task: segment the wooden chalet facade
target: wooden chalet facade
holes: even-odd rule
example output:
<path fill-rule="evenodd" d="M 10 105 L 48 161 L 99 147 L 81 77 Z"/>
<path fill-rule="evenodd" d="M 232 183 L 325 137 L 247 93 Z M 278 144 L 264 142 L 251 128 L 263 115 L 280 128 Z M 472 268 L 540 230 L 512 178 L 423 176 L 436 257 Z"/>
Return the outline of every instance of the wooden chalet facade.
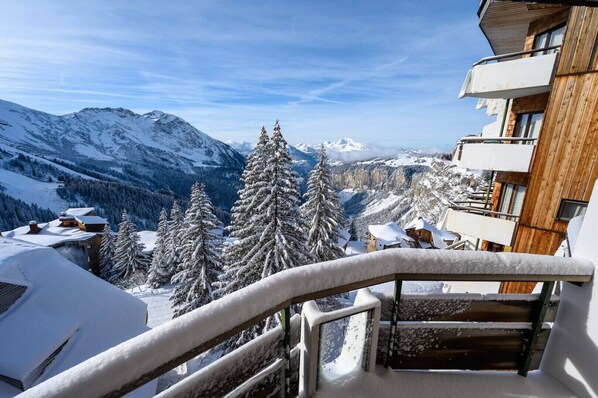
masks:
<path fill-rule="evenodd" d="M 496 134 L 484 137 L 484 133 L 468 142 L 482 148 L 482 142 L 507 151 L 514 146 L 533 145 L 527 169 L 518 170 L 510 164 L 485 166 L 481 160 L 478 169 L 490 170 L 493 178 L 483 209 L 457 209 L 463 212 L 511 223 L 510 235 L 499 243 L 482 234 L 477 235 L 481 250 L 488 250 L 553 255 L 565 238 L 569 219 L 585 212 L 594 182 L 598 177 L 598 7 L 558 5 L 512 1 L 484 0 L 479 7 L 480 26 L 497 56 L 488 59 L 497 63 L 484 65 L 483 60 L 474 65 L 467 77 L 461 95 L 499 102 L 504 108 L 498 113 Z M 505 82 L 510 89 L 497 85 L 496 91 L 488 90 L 489 84 L 476 86 L 473 76 L 485 67 L 501 68 L 508 73 L 508 64 L 539 62 L 546 54 L 556 58 L 549 68 L 547 84 L 521 84 L 514 82 Z M 508 283 L 501 286 L 501 293 L 529 293 L 536 284 Z M 458 162 L 466 163 L 469 159 L 462 159 L 468 152 L 462 148 L 469 143 L 464 139 L 456 153 Z M 529 69 L 527 76 L 521 67 L 517 72 L 530 81 L 542 72 L 538 69 Z M 504 148 L 499 148 L 498 141 L 491 138 L 500 138 Z M 510 57 L 499 57 L 510 52 Z"/>
<path fill-rule="evenodd" d="M 367 253 L 372 252 L 389 249 L 406 248 L 414 248 L 418 246 L 415 240 L 407 235 L 405 231 L 394 222 L 381 225 L 372 225 L 368 226 Z"/>

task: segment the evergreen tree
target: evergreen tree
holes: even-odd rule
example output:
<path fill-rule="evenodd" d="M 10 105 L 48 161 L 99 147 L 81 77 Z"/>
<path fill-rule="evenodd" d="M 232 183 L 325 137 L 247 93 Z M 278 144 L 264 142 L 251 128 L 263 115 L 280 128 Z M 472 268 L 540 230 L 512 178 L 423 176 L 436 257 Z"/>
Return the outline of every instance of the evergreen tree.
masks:
<path fill-rule="evenodd" d="M 307 239 L 305 225 L 300 208 L 299 175 L 291 169 L 292 162 L 288 151 L 287 144 L 281 133 L 280 126 L 277 120 L 270 142 L 266 146 L 264 155 L 265 167 L 255 182 L 255 193 L 251 203 L 256 203 L 254 214 L 250 214 L 250 219 L 235 234 L 239 240 L 236 245 L 239 251 L 234 263 L 227 264 L 226 277 L 228 284 L 222 288 L 225 294 L 249 285 L 278 272 L 308 263 L 312 258 L 306 244 Z"/>
<path fill-rule="evenodd" d="M 351 218 L 350 223 L 350 227 L 349 232 L 350 236 L 350 240 L 356 241 L 359 240 L 355 224 L 355 220 Z"/>
<path fill-rule="evenodd" d="M 183 230 L 181 209 L 176 201 L 174 201 L 171 209 L 170 218 L 168 225 L 167 237 L 165 243 L 165 258 L 168 265 L 168 271 L 170 276 L 174 275 L 178 270 L 180 263 L 180 247 L 181 235 Z"/>
<path fill-rule="evenodd" d="M 122 221 L 119 225 L 119 230 L 115 245 L 114 264 L 109 281 L 112 282 L 120 282 L 129 279 L 146 269 L 147 265 L 145 258 L 142 252 L 143 245 L 139 244 L 139 237 L 136 232 L 136 228 L 129 218 L 125 209 L 122 215 Z"/>
<path fill-rule="evenodd" d="M 111 233 L 110 228 L 108 224 L 106 224 L 103 231 L 100 248 L 99 254 L 100 258 L 100 277 L 105 280 L 109 281 L 114 264 L 115 244 L 114 239 Z"/>
<path fill-rule="evenodd" d="M 322 145 L 319 152 L 318 158 L 318 162 L 314 168 L 309 174 L 308 181 L 308 186 L 306 196 L 308 200 L 302 207 L 310 227 L 308 235 L 308 245 L 310 252 L 318 262 L 333 260 L 345 256 L 342 248 L 338 246 L 338 241 L 340 237 L 339 228 L 342 228 L 344 224 L 344 217 L 338 196 L 332 186 L 331 179 L 331 173 L 328 164 L 324 146 Z"/>
<path fill-rule="evenodd" d="M 181 254 L 182 260 L 181 269 L 172 279 L 180 284 L 175 290 L 171 298 L 174 309 L 174 318 L 179 316 L 202 306 L 213 300 L 212 285 L 216 281 L 221 270 L 220 250 L 221 239 L 213 230 L 221 226 L 214 213 L 212 204 L 205 192 L 205 187 L 196 182 L 192 188 L 189 208 L 185 214 L 184 224 L 185 228 L 181 240 Z"/>
<path fill-rule="evenodd" d="M 244 256 L 253 248 L 256 243 L 255 237 L 251 239 L 255 232 L 251 227 L 251 220 L 257 213 L 257 208 L 259 204 L 256 200 L 258 191 L 265 177 L 264 172 L 268 160 L 267 155 L 269 139 L 266 129 L 262 127 L 258 141 L 254 149 L 247 159 L 246 165 L 241 177 L 242 187 L 238 192 L 239 197 L 231 211 L 231 223 L 228 228 L 231 237 L 236 238 L 236 242 L 224 248 L 223 254 L 224 260 L 224 272 L 215 284 L 216 289 L 215 293 L 216 297 L 232 292 L 240 287 L 231 284 L 231 280 L 236 277 L 236 273 L 242 264 Z"/>
<path fill-rule="evenodd" d="M 166 209 L 162 208 L 160 215 L 157 232 L 156 233 L 156 241 L 149 273 L 148 275 L 147 284 L 154 288 L 158 288 L 170 281 L 171 277 L 170 266 L 167 260 L 165 251 L 166 247 L 165 245 L 168 233 L 168 217 Z"/>
<path fill-rule="evenodd" d="M 233 262 L 228 264 L 223 280 L 227 283 L 219 289 L 225 294 L 242 288 L 283 270 L 306 264 L 313 259 L 306 244 L 307 238 L 305 223 L 300 207 L 299 175 L 291 169 L 292 162 L 286 143 L 281 133 L 280 126 L 277 120 L 270 140 L 264 153 L 265 167 L 255 182 L 256 191 L 251 203 L 255 203 L 254 212 L 243 227 L 237 231 L 238 244 L 234 245 L 238 251 Z M 270 316 L 266 321 L 248 329 L 228 342 L 224 349 L 226 351 L 241 345 L 277 324 L 279 319 Z"/>

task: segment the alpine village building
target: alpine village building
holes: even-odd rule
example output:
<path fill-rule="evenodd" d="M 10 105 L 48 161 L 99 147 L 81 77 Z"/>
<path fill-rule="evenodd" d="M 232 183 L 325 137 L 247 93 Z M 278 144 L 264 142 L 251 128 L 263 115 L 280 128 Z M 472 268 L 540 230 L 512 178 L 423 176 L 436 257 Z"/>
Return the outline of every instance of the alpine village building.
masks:
<path fill-rule="evenodd" d="M 479 97 L 478 109 L 485 108 L 488 115 L 496 116 L 496 120 L 483 128 L 481 135 L 465 137 L 458 142 L 453 157 L 453 163 L 461 167 L 487 171 L 489 187 L 464 201 L 453 203 L 445 212 L 440 223 L 442 227 L 469 237 L 478 249 L 552 255 L 567 237 L 566 232 L 569 219 L 585 212 L 594 182 L 598 177 L 598 6 L 596 1 L 531 3 L 515 1 L 482 0 L 478 9 L 479 25 L 495 54 L 478 61 L 467 74 L 459 97 Z M 500 293 L 530 293 L 535 283 L 502 283 Z M 561 5 L 565 3 L 585 5 Z"/>

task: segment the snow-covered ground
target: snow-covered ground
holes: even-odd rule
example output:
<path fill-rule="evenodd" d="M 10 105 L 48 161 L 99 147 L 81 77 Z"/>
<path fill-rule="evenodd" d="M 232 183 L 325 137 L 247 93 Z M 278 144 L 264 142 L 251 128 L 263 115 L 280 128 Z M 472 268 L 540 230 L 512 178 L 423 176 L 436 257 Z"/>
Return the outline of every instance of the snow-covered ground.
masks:
<path fill-rule="evenodd" d="M 392 167 L 396 167 L 414 165 L 431 165 L 435 158 L 431 157 L 421 156 L 415 156 L 411 153 L 400 152 L 396 154 L 396 156 L 389 158 L 376 158 L 368 160 L 358 162 L 357 164 L 363 165 L 372 164 L 377 164 L 386 165 Z"/>
<path fill-rule="evenodd" d="M 173 315 L 173 311 L 171 305 L 170 298 L 174 291 L 177 285 L 168 284 L 158 289 L 153 289 L 147 285 L 142 285 L 126 290 L 130 294 L 146 303 L 148 314 L 148 319 L 147 326 L 153 328 L 172 319 Z"/>
<path fill-rule="evenodd" d="M 358 192 L 353 189 L 344 189 L 339 192 L 338 191 L 339 200 L 341 205 L 349 201 L 349 200 Z"/>
<path fill-rule="evenodd" d="M 145 284 L 126 290 L 126 292 L 141 300 L 147 305 L 148 317 L 147 326 L 153 328 L 172 320 L 173 316 L 173 312 L 170 299 L 177 285 L 175 284 L 169 284 L 157 289 L 153 289 Z M 164 390 L 213 362 L 222 356 L 221 350 L 213 350 L 202 354 L 180 366 L 168 372 L 159 378 L 157 390 L 158 393 Z"/>
<path fill-rule="evenodd" d="M 43 208 L 48 208 L 57 213 L 64 211 L 68 207 L 68 203 L 57 195 L 56 190 L 60 184 L 53 182 L 42 182 L 8 170 L 0 169 L 0 185 L 5 188 L 4 193 L 17 199 L 19 199 L 29 204 L 35 204 Z"/>
<path fill-rule="evenodd" d="M 367 246 L 366 248 L 367 243 L 363 241 L 349 241 L 345 250 L 345 253 L 347 257 L 353 256 L 366 253 L 367 251 Z"/>
<path fill-rule="evenodd" d="M 389 193 L 386 197 L 372 201 L 365 209 L 361 214 L 361 216 L 365 216 L 378 213 L 387 209 L 395 206 L 401 202 L 405 197 L 402 195 L 397 195 L 393 193 Z"/>
<path fill-rule="evenodd" d="M 145 254 L 152 253 L 154 249 L 157 237 L 156 235 L 156 231 L 144 230 L 145 231 L 141 231 L 137 232 L 138 235 L 140 239 L 140 243 L 144 245 L 143 253 Z"/>

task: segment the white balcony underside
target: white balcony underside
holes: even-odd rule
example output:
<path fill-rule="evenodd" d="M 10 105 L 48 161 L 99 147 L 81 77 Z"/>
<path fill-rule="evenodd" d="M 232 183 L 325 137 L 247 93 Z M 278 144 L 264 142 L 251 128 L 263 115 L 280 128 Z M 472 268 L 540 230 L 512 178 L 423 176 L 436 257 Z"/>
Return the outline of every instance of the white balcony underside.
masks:
<path fill-rule="evenodd" d="M 467 97 L 488 98 L 516 98 L 538 94 L 550 91 L 552 73 L 556 58 L 556 53 L 540 56 L 532 57 L 490 64 L 478 65 L 468 72 L 460 93 L 459 98 Z"/>
<path fill-rule="evenodd" d="M 459 211 L 452 209 L 448 209 L 442 220 L 442 228 L 470 236 L 507 246 L 511 245 L 516 223 L 512 221 Z"/>
<path fill-rule="evenodd" d="M 533 153 L 535 146 L 531 145 L 476 143 L 464 143 L 460 152 L 460 160 L 458 155 L 459 149 L 457 151 L 457 156 L 452 162 L 459 167 L 480 170 L 489 170 L 513 172 L 528 172 Z"/>

